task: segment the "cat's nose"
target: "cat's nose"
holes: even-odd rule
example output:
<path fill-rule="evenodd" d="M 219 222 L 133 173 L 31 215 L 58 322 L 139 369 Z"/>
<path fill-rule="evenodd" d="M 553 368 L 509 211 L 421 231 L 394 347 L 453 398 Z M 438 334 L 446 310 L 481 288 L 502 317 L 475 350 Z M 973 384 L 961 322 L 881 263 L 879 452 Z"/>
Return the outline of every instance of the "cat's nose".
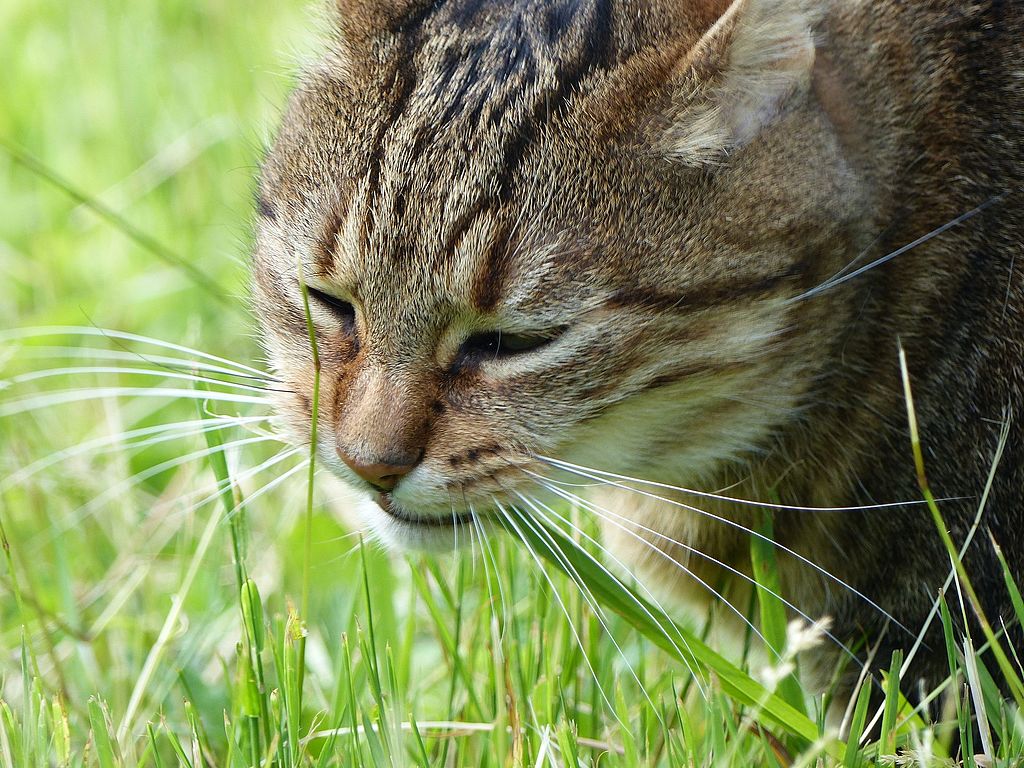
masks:
<path fill-rule="evenodd" d="M 376 462 L 366 462 L 359 458 L 348 454 L 343 448 L 339 447 L 338 454 L 347 466 L 361 478 L 379 490 L 384 491 L 390 491 L 394 489 L 400 479 L 413 470 L 419 461 L 420 455 L 404 457 L 396 457 Z"/>

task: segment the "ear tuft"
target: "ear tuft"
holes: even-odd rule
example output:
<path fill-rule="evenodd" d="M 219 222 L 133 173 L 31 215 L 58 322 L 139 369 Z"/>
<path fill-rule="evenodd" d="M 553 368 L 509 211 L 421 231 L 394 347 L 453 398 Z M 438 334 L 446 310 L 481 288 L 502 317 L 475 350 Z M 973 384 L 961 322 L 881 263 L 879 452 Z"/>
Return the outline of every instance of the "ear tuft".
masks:
<path fill-rule="evenodd" d="M 659 142 L 666 153 L 679 161 L 696 165 L 713 162 L 731 150 L 746 145 L 783 113 L 788 103 L 808 86 L 815 58 L 814 28 L 824 13 L 825 0 L 734 0 L 677 66 L 673 85 L 679 86 L 671 109 L 670 126 Z"/>

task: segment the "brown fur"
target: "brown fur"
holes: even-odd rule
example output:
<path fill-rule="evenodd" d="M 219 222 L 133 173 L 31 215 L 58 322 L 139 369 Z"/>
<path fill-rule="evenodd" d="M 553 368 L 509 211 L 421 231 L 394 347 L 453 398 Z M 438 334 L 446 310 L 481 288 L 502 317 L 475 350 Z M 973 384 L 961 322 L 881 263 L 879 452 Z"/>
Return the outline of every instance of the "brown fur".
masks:
<path fill-rule="evenodd" d="M 937 495 L 966 498 L 941 505 L 956 541 L 964 541 L 992 463 L 1000 425 L 1009 419 L 1009 437 L 982 519 L 1020 576 L 1024 553 L 1024 435 L 1016 414 L 1024 394 L 1024 177 L 1024 9 L 1019 3 L 740 1 L 687 3 L 667 0 L 464 0 L 400 2 L 342 0 L 336 45 L 302 77 L 263 169 L 254 290 L 272 364 L 299 397 L 281 405 L 292 438 L 307 440 L 312 369 L 295 274 L 299 258 L 310 285 L 353 304 L 358 320 L 350 334 L 326 306 L 314 306 L 322 355 L 321 458 L 359 489 L 372 490 L 338 460 L 337 451 L 371 462 L 423 453 L 391 495 L 392 510 L 425 521 L 420 527 L 367 504 L 368 522 L 394 541 L 420 540 L 455 513 L 486 514 L 494 496 L 538 489 L 525 470 L 552 475 L 537 453 L 667 483 L 765 499 L 774 491 L 786 503 L 837 507 L 919 499 L 897 359 L 898 342 L 907 352 L 930 481 Z M 868 595 L 909 628 L 919 627 L 950 567 L 927 511 L 909 506 L 865 512 L 780 512 L 774 525 L 779 540 Z M 786 592 L 809 614 L 830 613 L 842 638 L 882 640 L 882 657 L 911 640 L 860 599 L 793 559 L 783 557 Z M 643 525 L 748 571 L 746 540 L 737 530 L 668 504 L 607 488 L 600 501 Z M 845 268 L 885 255 L 999 194 L 1004 196 L 969 221 L 834 289 L 794 300 Z M 966 557 L 990 616 L 1010 615 L 988 536 L 980 535 Z M 537 350 L 499 359 L 465 352 L 468 337 L 495 330 L 555 337 Z M 609 525 L 616 550 L 664 581 L 667 561 Z M 924 653 L 917 672 L 934 681 L 942 672 L 941 656 Z M 749 525 L 758 518 L 750 508 L 718 506 L 715 512 Z M 698 557 L 674 552 L 706 580 L 721 576 Z M 680 577 L 679 593 L 700 591 Z"/>

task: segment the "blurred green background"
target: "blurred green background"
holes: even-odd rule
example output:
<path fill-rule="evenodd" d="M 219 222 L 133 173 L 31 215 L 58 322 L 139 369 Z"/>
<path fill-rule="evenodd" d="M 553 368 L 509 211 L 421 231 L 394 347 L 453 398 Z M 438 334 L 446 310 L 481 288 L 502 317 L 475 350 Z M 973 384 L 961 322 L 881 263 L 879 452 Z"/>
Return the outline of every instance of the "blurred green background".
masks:
<path fill-rule="evenodd" d="M 51 0 L 9 0 L 0 6 L 0 138 L 40 160 L 61 176 L 214 277 L 230 296 L 246 295 L 246 254 L 250 238 L 251 194 L 257 163 L 270 135 L 297 63 L 314 48 L 311 5 L 298 1 L 266 3 L 172 1 L 68 3 Z M 238 338 L 248 330 L 243 313 L 229 313 L 198 291 L 180 271 L 166 265 L 55 187 L 0 152 L 0 327 L 61 323 L 91 323 L 176 339 L 195 332 L 199 324 L 206 346 L 239 355 Z"/>

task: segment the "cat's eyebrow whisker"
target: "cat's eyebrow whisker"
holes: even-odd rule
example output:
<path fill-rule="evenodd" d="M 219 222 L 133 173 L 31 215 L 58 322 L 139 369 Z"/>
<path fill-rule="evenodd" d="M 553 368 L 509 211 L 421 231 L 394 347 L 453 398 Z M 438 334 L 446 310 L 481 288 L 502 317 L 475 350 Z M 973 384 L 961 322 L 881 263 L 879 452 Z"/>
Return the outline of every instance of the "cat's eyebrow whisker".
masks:
<path fill-rule="evenodd" d="M 0 404 L 0 418 L 8 417 L 35 410 L 86 401 L 113 398 L 131 398 L 142 397 L 225 402 L 247 405 L 258 405 L 268 407 L 272 405 L 269 398 L 210 390 L 182 389 L 163 387 L 144 387 L 109 386 L 103 387 L 79 388 L 55 391 L 23 397 Z"/>
<path fill-rule="evenodd" d="M 876 602 L 862 592 L 803 555 L 761 533 L 730 519 L 674 499 L 667 498 L 608 479 L 607 485 L 631 492 L 687 510 L 737 529 L 761 540 L 794 557 L 859 598 L 913 638 L 916 634 L 900 622 Z M 579 469 L 570 469 L 573 473 L 596 480 L 602 478 Z M 557 468 L 559 464 L 551 464 Z"/>
<path fill-rule="evenodd" d="M 514 507 L 507 509 L 497 499 L 492 497 L 492 501 L 497 509 L 516 534 L 518 538 L 535 562 L 541 574 L 548 583 L 555 599 L 566 618 L 569 628 L 579 647 L 583 658 L 594 680 L 599 693 L 610 713 L 617 712 L 600 681 L 599 677 L 570 614 L 555 585 L 539 557 L 515 520 Z"/>
<path fill-rule="evenodd" d="M 599 603 L 571 561 L 567 558 L 543 524 L 532 520 L 524 513 L 520 518 L 524 525 L 546 541 L 546 546 L 558 561 L 593 612 L 605 634 L 613 645 L 646 699 L 662 726 L 666 727 L 657 708 L 629 660 L 614 636 Z M 520 499 L 540 515 L 544 517 L 528 498 L 516 492 Z"/>
<path fill-rule="evenodd" d="M 240 390 L 257 392 L 284 391 L 200 375 L 195 373 L 170 369 L 150 369 L 96 365 L 98 366 L 72 366 L 33 371 L 15 376 L 4 381 L 9 387 L 33 381 L 66 376 L 99 375 L 103 374 L 157 377 L 163 379 L 170 379 L 212 384 Z"/>
<path fill-rule="evenodd" d="M 254 416 L 250 417 L 216 417 L 162 424 L 101 436 L 52 453 L 25 466 L 0 481 L 0 492 L 25 481 L 39 472 L 58 463 L 83 454 L 100 453 L 123 450 L 134 451 L 154 445 L 210 432 L 267 422 L 272 416 Z"/>
<path fill-rule="evenodd" d="M 572 503 L 577 503 L 639 541 L 684 570 L 689 575 L 696 578 L 683 564 L 628 527 L 633 526 L 668 543 L 679 547 L 689 553 L 700 557 L 725 570 L 778 600 L 810 624 L 814 624 L 815 620 L 805 612 L 785 597 L 734 567 L 696 548 L 614 512 L 595 503 L 545 483 L 542 477 L 538 482 L 549 491 Z M 824 635 L 853 660 L 856 664 L 862 664 L 852 650 L 829 631 L 824 629 Z M 771 647 L 765 642 L 766 647 Z"/>
<path fill-rule="evenodd" d="M 708 695 L 701 683 L 701 675 L 689 663 L 688 656 L 693 656 L 685 637 L 677 631 L 675 634 L 687 649 L 685 654 L 660 620 L 654 616 L 647 606 L 633 594 L 632 590 L 617 576 L 587 550 L 567 535 L 567 538 L 578 551 L 595 565 L 619 586 L 654 623 L 673 647 L 691 675 L 704 700 L 708 701 Z M 517 491 L 518 496 L 526 503 L 543 519 L 558 530 L 557 520 L 562 522 L 572 531 L 576 531 L 613 560 L 626 572 L 631 574 L 637 583 L 651 601 L 665 616 L 669 615 L 660 602 L 643 581 L 636 577 L 624 563 L 599 542 L 574 523 L 538 499 L 528 499 Z"/>
<path fill-rule="evenodd" d="M 212 361 L 268 381 L 273 378 L 265 372 L 250 366 L 182 345 L 151 337 L 109 329 L 98 328 L 93 326 L 54 326 L 50 327 L 26 327 L 0 332 L 0 344 L 26 339 L 53 336 L 88 336 L 134 342 L 171 350 Z"/>
<path fill-rule="evenodd" d="M 640 493 L 645 491 L 610 481 L 616 480 L 648 486 L 714 500 L 767 509 L 802 512 L 830 513 L 871 511 L 890 508 L 927 505 L 927 501 L 919 500 L 839 507 L 824 507 L 791 505 L 740 498 L 663 483 L 587 467 L 559 459 L 538 454 L 537 458 L 555 468 L 592 479 L 596 482 L 611 485 Z M 574 485 L 551 478 L 544 478 L 555 484 L 570 486 Z M 955 499 L 945 498 L 936 501 L 950 501 Z M 652 494 L 651 498 L 663 498 Z"/>
<path fill-rule="evenodd" d="M 978 215 L 993 205 L 1000 202 L 1010 194 L 1008 190 L 987 199 L 983 203 L 935 228 L 922 236 L 851 272 L 830 278 L 817 286 L 795 297 L 786 300 L 785 304 L 790 304 L 810 298 L 836 287 L 892 260 Z"/>
<path fill-rule="evenodd" d="M 891 223 L 885 227 L 873 238 L 871 242 L 834 274 L 830 277 L 822 281 L 822 285 L 842 277 L 857 266 L 882 240 L 891 230 L 893 225 Z"/>

